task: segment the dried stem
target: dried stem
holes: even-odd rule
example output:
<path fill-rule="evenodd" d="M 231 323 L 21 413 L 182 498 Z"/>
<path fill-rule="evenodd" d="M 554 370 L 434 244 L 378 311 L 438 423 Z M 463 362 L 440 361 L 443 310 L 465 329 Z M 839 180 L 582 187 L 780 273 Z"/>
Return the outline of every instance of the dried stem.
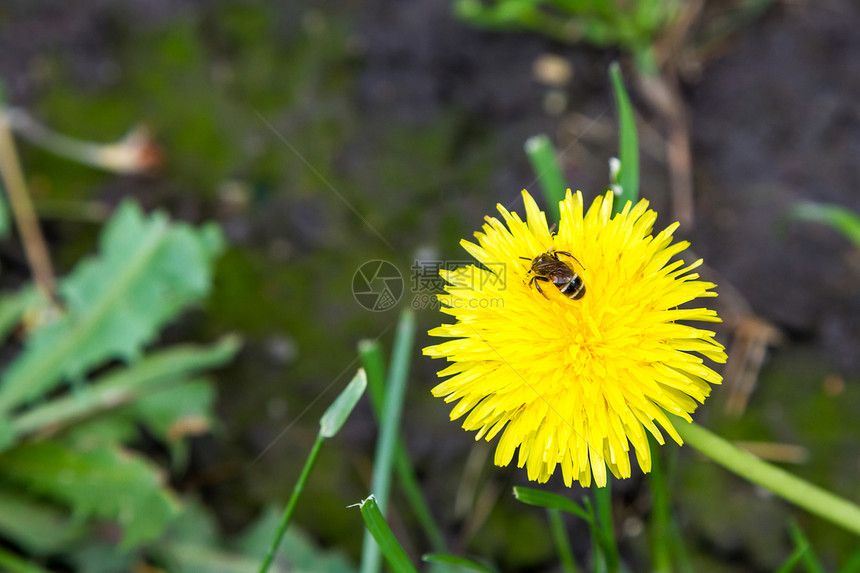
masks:
<path fill-rule="evenodd" d="M 48 300 L 55 300 L 56 283 L 49 253 L 26 185 L 6 112 L 0 109 L 0 171 L 28 261 L 37 287 Z"/>

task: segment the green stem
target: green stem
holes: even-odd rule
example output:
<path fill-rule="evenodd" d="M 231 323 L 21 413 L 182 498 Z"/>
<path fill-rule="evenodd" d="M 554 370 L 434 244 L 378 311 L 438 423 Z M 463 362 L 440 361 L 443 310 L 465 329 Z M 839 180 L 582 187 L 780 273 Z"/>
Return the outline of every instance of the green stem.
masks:
<path fill-rule="evenodd" d="M 564 573 L 576 573 L 577 569 L 569 542 L 569 540 L 560 510 L 547 508 L 547 512 L 550 525 L 551 533 L 557 548 Z"/>
<path fill-rule="evenodd" d="M 860 535 L 860 507 L 853 503 L 761 460 L 753 455 L 740 449 L 697 424 L 683 422 L 679 419 L 674 425 L 681 437 L 690 445 L 723 467 L 750 481 L 767 489 L 786 500 L 808 511 Z"/>
<path fill-rule="evenodd" d="M 309 454 L 304 467 L 298 480 L 294 488 L 273 541 L 263 561 L 260 566 L 258 573 L 265 573 L 269 568 L 290 522 L 295 507 L 318 457 L 324 438 L 318 435 Z"/>
<path fill-rule="evenodd" d="M 611 480 L 607 480 L 606 487 L 598 487 L 594 490 L 597 518 L 597 532 L 602 540 L 601 544 L 604 549 L 606 561 L 606 566 L 609 573 L 615 573 L 619 571 L 620 561 L 617 545 L 615 540 L 613 519 L 612 515 L 611 492 Z"/>
<path fill-rule="evenodd" d="M 649 440 L 652 461 L 651 472 L 648 474 L 652 493 L 652 548 L 653 568 L 656 573 L 670 573 L 672 569 L 670 550 L 671 544 L 671 516 L 667 484 L 659 449 L 655 447 L 653 441 Z"/>
<path fill-rule="evenodd" d="M 604 541 L 602 531 L 598 525 L 594 508 L 590 499 L 586 497 L 583 501 L 588 515 L 588 521 L 590 525 L 590 530 L 591 546 L 594 563 L 593 568 L 594 573 L 606 573 L 607 569 L 606 562 L 606 557 L 607 549 L 604 545 Z"/>
<path fill-rule="evenodd" d="M 538 135 L 529 138 L 525 144 L 525 150 L 541 187 L 550 219 L 550 224 L 560 220 L 560 213 L 558 203 L 564 199 L 567 188 L 555 151 L 549 138 L 545 135 Z"/>

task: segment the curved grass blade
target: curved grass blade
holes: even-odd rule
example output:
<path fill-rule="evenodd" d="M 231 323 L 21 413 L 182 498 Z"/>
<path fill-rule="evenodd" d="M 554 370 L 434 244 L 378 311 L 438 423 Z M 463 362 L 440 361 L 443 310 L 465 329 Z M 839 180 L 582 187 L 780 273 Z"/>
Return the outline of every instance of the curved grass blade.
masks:
<path fill-rule="evenodd" d="M 622 210 L 627 201 L 636 202 L 638 198 L 639 182 L 639 163 L 638 140 L 632 106 L 625 88 L 619 65 L 616 61 L 610 65 L 609 71 L 616 103 L 619 127 L 619 158 L 621 163 L 620 178 L 621 193 L 616 198 L 614 205 L 614 212 L 618 213 Z"/>
<path fill-rule="evenodd" d="M 359 369 L 357 373 L 346 387 L 325 412 L 320 420 L 320 427 L 319 436 L 324 439 L 334 437 L 339 431 L 363 394 L 367 386 L 367 378 L 364 369 Z"/>
<path fill-rule="evenodd" d="M 549 138 L 545 135 L 541 134 L 529 138 L 526 142 L 524 148 L 537 178 L 540 183 L 546 205 L 551 219 L 550 223 L 560 220 L 559 202 L 564 200 L 567 187 L 553 146 Z"/>
<path fill-rule="evenodd" d="M 594 524 L 593 520 L 586 510 L 576 503 L 566 497 L 553 493 L 522 486 L 514 486 L 513 491 L 514 495 L 517 500 L 527 504 L 542 507 L 551 510 L 558 510 L 568 512 L 580 517 L 588 522 L 593 526 Z"/>
<path fill-rule="evenodd" d="M 684 441 L 718 464 L 738 475 L 762 487 L 810 512 L 830 521 L 856 534 L 860 534 L 860 506 L 793 475 L 760 459 L 753 455 L 740 449 L 726 440 L 698 425 L 676 417 L 673 425 Z"/>
<path fill-rule="evenodd" d="M 417 571 L 400 545 L 388 526 L 373 495 L 372 495 L 359 504 L 361 513 L 369 532 L 384 556 L 395 573 L 417 573 Z"/>
<path fill-rule="evenodd" d="M 787 216 L 793 219 L 814 222 L 826 225 L 841 233 L 847 239 L 852 242 L 856 249 L 860 249 L 860 215 L 851 210 L 841 206 L 821 203 L 803 202 L 795 205 L 789 209 Z"/>

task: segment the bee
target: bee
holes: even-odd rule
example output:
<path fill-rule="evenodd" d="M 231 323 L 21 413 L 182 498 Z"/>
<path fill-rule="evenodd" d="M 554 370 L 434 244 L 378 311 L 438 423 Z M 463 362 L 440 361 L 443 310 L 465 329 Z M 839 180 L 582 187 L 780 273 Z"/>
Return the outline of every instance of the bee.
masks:
<path fill-rule="evenodd" d="M 531 261 L 529 272 L 535 274 L 528 282 L 529 287 L 533 285 L 544 297 L 548 298 L 541 288 L 540 282 L 550 283 L 557 287 L 562 293 L 572 300 L 581 299 L 587 291 L 583 281 L 568 263 L 560 259 L 558 255 L 564 255 L 580 263 L 571 253 L 564 251 L 556 251 L 553 247 L 550 250 L 535 257 Z M 521 259 L 529 260 L 526 256 Z"/>

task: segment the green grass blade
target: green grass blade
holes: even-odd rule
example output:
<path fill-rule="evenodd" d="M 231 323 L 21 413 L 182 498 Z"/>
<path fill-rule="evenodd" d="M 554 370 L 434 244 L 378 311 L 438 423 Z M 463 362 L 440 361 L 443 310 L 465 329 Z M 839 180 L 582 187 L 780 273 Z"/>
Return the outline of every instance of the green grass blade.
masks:
<path fill-rule="evenodd" d="M 808 511 L 859 535 L 860 535 L 860 507 L 849 501 L 793 475 L 754 456 L 696 424 L 677 418 L 673 422 L 676 429 L 684 441 L 718 464 L 748 480 L 767 489 L 786 500 Z"/>
<path fill-rule="evenodd" d="M 549 138 L 545 134 L 529 137 L 525 144 L 525 150 L 542 190 L 551 224 L 560 220 L 560 213 L 558 203 L 565 198 L 567 187 L 553 146 Z"/>
<path fill-rule="evenodd" d="M 612 511 L 611 488 L 611 480 L 608 480 L 605 487 L 599 487 L 594 489 L 595 504 L 597 511 L 597 532 L 604 550 L 606 561 L 607 570 L 611 573 L 617 572 L 620 568 L 620 558 L 615 538 Z"/>
<path fill-rule="evenodd" d="M 439 553 L 447 553 L 447 545 L 441 530 L 436 522 L 420 488 L 415 472 L 407 451 L 401 439 L 398 439 L 395 448 L 395 468 L 399 482 L 416 517 L 435 551 Z M 380 344 L 374 340 L 364 340 L 359 342 L 358 351 L 363 365 L 368 374 L 369 393 L 371 401 L 377 420 L 381 419 L 385 390 L 385 367 Z"/>
<path fill-rule="evenodd" d="M 382 419 L 374 462 L 374 472 L 371 484 L 371 490 L 376 497 L 374 503 L 383 513 L 386 507 L 390 491 L 392 469 L 399 429 L 406 384 L 410 363 L 415 332 L 415 321 L 413 312 L 407 308 L 401 315 L 398 323 L 393 350 L 391 367 L 387 381 Z M 364 536 L 360 573 L 378 573 L 380 565 L 379 548 L 369 534 Z"/>
<path fill-rule="evenodd" d="M 550 525 L 551 533 L 559 553 L 559 558 L 562 565 L 562 570 L 566 573 L 577 573 L 577 569 L 567 533 L 560 511 L 556 509 L 546 509 Z"/>
<path fill-rule="evenodd" d="M 805 202 L 794 205 L 788 212 L 789 217 L 798 220 L 814 222 L 826 225 L 841 233 L 847 239 L 852 242 L 856 249 L 860 249 L 860 216 L 851 210 L 840 206 L 820 203 Z"/>
<path fill-rule="evenodd" d="M 566 497 L 553 493 L 522 486 L 514 486 L 513 491 L 514 497 L 519 501 L 527 504 L 542 507 L 551 510 L 557 510 L 571 513 L 585 520 L 593 525 L 594 521 L 587 511 L 578 504 Z"/>
<path fill-rule="evenodd" d="M 395 453 L 395 469 L 403 491 L 418 521 L 428 538 L 432 547 L 437 551 L 447 551 L 447 545 L 441 530 L 435 520 L 422 492 L 407 452 L 401 441 L 398 441 Z"/>
<path fill-rule="evenodd" d="M 364 369 L 359 369 L 356 374 L 347 386 L 329 407 L 320 419 L 320 427 L 319 436 L 325 439 L 330 438 L 337 434 L 363 394 L 367 386 L 367 379 Z"/>
<path fill-rule="evenodd" d="M 792 519 L 789 525 L 790 535 L 797 551 L 803 549 L 801 559 L 808 573 L 826 573 L 824 568 L 811 546 L 805 535 L 797 523 Z"/>
<path fill-rule="evenodd" d="M 367 385 L 366 375 L 363 369 L 359 370 L 347 386 L 324 413 L 320 420 L 320 430 L 307 459 L 289 500 L 274 538 L 259 568 L 259 573 L 265 573 L 269 569 L 280 544 L 286 532 L 296 505 L 303 491 L 312 470 L 317 460 L 323 441 L 335 435 L 340 429 L 362 395 Z"/>
<path fill-rule="evenodd" d="M 293 513 L 311 472 L 317 460 L 324 438 L 319 434 L 313 445 L 286 507 L 279 526 L 273 541 L 262 562 L 259 569 L 259 573 L 264 573 L 268 571 L 277 552 L 279 546 L 289 525 Z"/>
<path fill-rule="evenodd" d="M 775 573 L 790 573 L 794 571 L 797 565 L 809 548 L 808 546 L 803 546 L 801 547 L 797 547 L 783 564 L 777 569 Z"/>
<path fill-rule="evenodd" d="M 638 198 L 639 184 L 639 163 L 638 140 L 632 106 L 624 85 L 619 64 L 615 61 L 609 68 L 617 109 L 619 128 L 619 158 L 621 162 L 620 182 L 621 192 L 614 204 L 614 212 L 619 213 L 627 201 L 636 202 Z"/>
<path fill-rule="evenodd" d="M 381 416 L 384 402 L 386 373 L 385 370 L 385 362 L 380 343 L 376 340 L 361 340 L 358 344 L 358 351 L 361 362 L 367 376 L 368 386 L 368 394 L 374 413 L 378 420 Z"/>
<path fill-rule="evenodd" d="M 677 565 L 677 570 L 681 573 L 696 573 L 687 550 L 681 530 L 677 520 L 671 519 L 671 525 L 672 545 Z"/>
<path fill-rule="evenodd" d="M 371 495 L 360 504 L 360 510 L 368 531 L 375 541 L 375 546 L 379 547 L 391 567 L 395 573 L 418 573 L 388 526 L 373 495 Z"/>
<path fill-rule="evenodd" d="M 463 557 L 453 555 L 436 553 L 426 554 L 421 558 L 425 562 L 449 565 L 461 570 L 470 571 L 474 571 L 480 573 L 497 573 L 496 570 L 480 563 Z"/>
<path fill-rule="evenodd" d="M 653 569 L 655 573 L 670 573 L 672 569 L 671 548 L 671 512 L 665 474 L 663 470 L 659 447 L 655 447 L 653 440 L 649 440 L 649 446 L 651 450 L 651 471 L 648 475 L 652 493 L 652 511 L 651 542 Z"/>

